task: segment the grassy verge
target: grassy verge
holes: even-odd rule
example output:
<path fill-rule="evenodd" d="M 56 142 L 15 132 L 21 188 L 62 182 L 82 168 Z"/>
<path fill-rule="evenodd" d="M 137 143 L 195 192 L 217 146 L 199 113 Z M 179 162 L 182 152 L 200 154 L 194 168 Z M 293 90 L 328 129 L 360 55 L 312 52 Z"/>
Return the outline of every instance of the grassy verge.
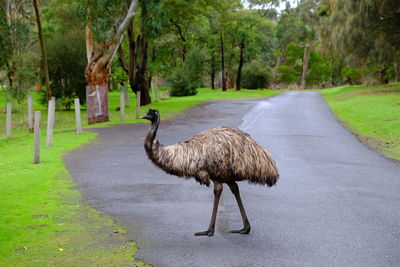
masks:
<path fill-rule="evenodd" d="M 400 84 L 391 84 L 384 86 L 347 86 L 324 90 L 321 91 L 324 97 L 336 115 L 344 124 L 348 128 L 362 140 L 366 144 L 388 157 L 400 160 Z"/>
<path fill-rule="evenodd" d="M 110 219 L 84 205 L 80 192 L 76 190 L 74 182 L 66 170 L 61 158 L 63 153 L 74 149 L 93 140 L 96 134 L 88 132 L 78 136 L 73 132 L 63 132 L 61 131 L 74 129 L 74 113 L 70 111 L 56 111 L 55 133 L 52 147 L 45 148 L 45 131 L 46 107 L 35 102 L 35 110 L 42 110 L 41 164 L 36 165 L 32 164 L 33 156 L 33 135 L 26 132 L 27 118 L 23 106 L 17 106 L 13 115 L 13 131 L 12 138 L 4 139 L 5 131 L 4 127 L 0 127 L 0 256 L 0 266 L 134 266 L 143 264 L 131 258 L 136 249 L 134 244 L 126 242 L 122 229 L 117 228 Z M 279 91 L 251 90 L 221 92 L 208 89 L 201 89 L 198 95 L 189 97 L 175 98 L 159 101 L 149 106 L 159 109 L 164 118 L 170 118 L 185 109 L 209 100 L 223 98 L 242 98 L 265 97 L 279 93 Z M 111 122 L 93 125 L 97 127 L 119 123 L 118 101 L 119 97 L 118 92 L 112 92 L 109 97 Z M 0 94 L 0 124 L 5 126 L 4 99 Z M 127 109 L 126 123 L 138 122 L 134 118 L 134 106 Z M 131 102 L 134 103 L 134 98 L 131 94 Z"/>

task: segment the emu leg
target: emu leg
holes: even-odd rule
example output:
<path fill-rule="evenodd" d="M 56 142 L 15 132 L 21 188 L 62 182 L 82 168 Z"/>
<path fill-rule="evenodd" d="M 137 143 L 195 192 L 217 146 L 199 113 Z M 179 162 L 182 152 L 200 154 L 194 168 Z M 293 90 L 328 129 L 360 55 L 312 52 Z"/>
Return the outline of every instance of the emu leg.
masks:
<path fill-rule="evenodd" d="M 234 183 L 229 183 L 228 185 L 235 197 L 238 204 L 243 221 L 244 226 L 243 229 L 235 230 L 230 231 L 230 233 L 234 233 L 247 234 L 250 232 L 251 228 L 242 202 L 241 199 L 239 191 L 239 188 L 236 182 L 232 182 Z"/>
<path fill-rule="evenodd" d="M 218 182 L 214 182 L 214 201 L 212 214 L 209 227 L 207 231 L 194 233 L 197 236 L 202 236 L 206 235 L 209 236 L 213 236 L 215 227 L 217 213 L 220 197 L 223 189 L 223 185 L 222 184 Z"/>

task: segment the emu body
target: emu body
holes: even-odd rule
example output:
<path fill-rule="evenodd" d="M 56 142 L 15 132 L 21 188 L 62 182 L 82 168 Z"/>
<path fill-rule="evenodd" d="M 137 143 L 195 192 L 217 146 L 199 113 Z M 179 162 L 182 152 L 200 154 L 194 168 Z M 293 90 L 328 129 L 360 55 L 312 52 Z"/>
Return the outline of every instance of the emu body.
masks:
<path fill-rule="evenodd" d="M 169 174 L 187 178 L 194 178 L 201 184 L 210 185 L 211 181 L 214 183 L 214 204 L 210 224 L 207 231 L 197 233 L 194 235 L 205 235 L 212 236 L 214 232 L 216 217 L 219 201 L 223 188 L 223 183 L 227 184 L 236 198 L 243 220 L 244 225 L 243 229 L 231 231 L 233 233 L 249 234 L 251 228 L 244 208 L 240 197 L 239 188 L 236 182 L 243 181 L 271 186 L 277 182 L 279 175 L 275 162 L 269 152 L 260 146 L 246 133 L 240 130 L 226 127 L 217 127 L 202 132 L 182 142 L 169 146 L 162 146 L 155 137 L 157 132 L 160 121 L 160 116 L 158 111 L 154 110 L 149 110 L 147 114 L 141 118 L 150 120 L 152 124 L 150 130 L 145 139 L 144 145 L 147 155 L 154 164 Z"/>

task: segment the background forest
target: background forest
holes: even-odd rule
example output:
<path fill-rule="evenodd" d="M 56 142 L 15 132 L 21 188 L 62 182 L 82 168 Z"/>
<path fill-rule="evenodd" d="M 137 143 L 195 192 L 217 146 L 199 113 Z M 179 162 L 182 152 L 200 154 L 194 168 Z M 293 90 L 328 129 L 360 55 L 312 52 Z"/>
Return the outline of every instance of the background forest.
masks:
<path fill-rule="evenodd" d="M 6 92 L 6 96 L 22 101 L 28 92 L 33 90 L 42 92 L 44 103 L 51 95 L 61 100 L 68 109 L 74 98 L 79 97 L 84 104 L 86 84 L 107 83 L 111 91 L 122 85 L 129 85 L 133 92 L 141 91 L 141 106 L 151 103 L 149 91 L 152 81 L 171 88 L 170 95 L 179 96 L 194 95 L 198 87 L 247 89 L 268 88 L 272 89 L 291 88 L 323 88 L 346 84 L 369 84 L 386 83 L 400 80 L 400 47 L 399 11 L 397 1 L 391 0 L 376 1 L 312 0 L 287 1 L 269 0 L 251 0 L 247 1 L 231 0 L 212 1 L 206 0 L 146 0 L 133 1 L 46 0 L 38 1 L 46 56 L 41 53 L 38 35 L 37 17 L 31 0 L 3 0 L 1 4 L 0 21 L 0 84 Z M 133 2 L 137 2 L 134 10 L 133 19 L 126 25 L 121 26 Z M 100 67 L 91 68 L 96 57 L 109 60 Z M 48 64 L 49 82 L 46 87 L 46 66 Z M 86 46 L 95 43 L 91 51 Z M 114 40 L 119 33 L 123 38 Z M 94 70 L 98 74 L 89 73 Z"/>

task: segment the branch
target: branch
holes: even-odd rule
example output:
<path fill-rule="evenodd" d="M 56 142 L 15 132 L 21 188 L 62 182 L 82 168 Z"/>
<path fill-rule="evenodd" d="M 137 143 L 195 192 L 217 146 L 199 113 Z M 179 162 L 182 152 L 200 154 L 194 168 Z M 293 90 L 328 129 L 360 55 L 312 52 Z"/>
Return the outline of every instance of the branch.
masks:
<path fill-rule="evenodd" d="M 118 58 L 121 66 L 124 71 L 128 74 L 129 74 L 129 67 L 127 63 L 124 58 L 125 57 L 124 54 L 123 50 L 121 46 L 119 46 L 118 51 Z"/>
<path fill-rule="evenodd" d="M 138 0 L 132 0 L 126 15 L 125 17 L 119 26 L 117 30 L 111 43 L 110 49 L 106 52 L 106 56 L 103 58 L 102 63 L 105 64 L 109 63 L 112 60 L 116 53 L 118 48 L 122 41 L 123 35 L 124 31 L 125 32 L 133 18 L 134 17 L 136 8 L 138 4 Z"/>

